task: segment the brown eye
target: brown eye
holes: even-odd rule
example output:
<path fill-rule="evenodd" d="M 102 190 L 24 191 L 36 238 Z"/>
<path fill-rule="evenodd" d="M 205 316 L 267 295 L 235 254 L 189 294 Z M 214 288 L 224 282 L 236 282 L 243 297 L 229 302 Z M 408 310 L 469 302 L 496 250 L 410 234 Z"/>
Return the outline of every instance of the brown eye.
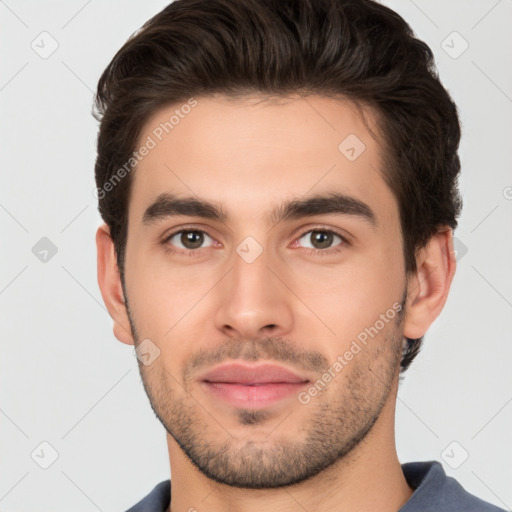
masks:
<path fill-rule="evenodd" d="M 201 248 L 205 242 L 205 239 L 213 240 L 203 231 L 199 230 L 181 230 L 170 235 L 167 239 L 167 243 L 173 245 L 179 249 L 195 250 Z"/>
<path fill-rule="evenodd" d="M 302 246 L 318 250 L 326 249 L 330 249 L 333 245 L 337 238 L 341 242 L 345 242 L 345 239 L 339 235 L 331 231 L 325 230 L 310 230 L 302 235 L 300 239 L 304 245 Z M 336 245 L 340 245 L 339 243 Z"/>
<path fill-rule="evenodd" d="M 188 249 L 196 249 L 200 247 L 203 243 L 204 237 L 203 233 L 192 231 L 186 231 L 182 233 L 180 239 L 181 243 Z"/>
<path fill-rule="evenodd" d="M 317 231 L 312 233 L 311 238 L 312 243 L 315 248 L 322 249 L 327 248 L 331 245 L 333 240 L 333 236 L 331 233 L 321 232 Z"/>

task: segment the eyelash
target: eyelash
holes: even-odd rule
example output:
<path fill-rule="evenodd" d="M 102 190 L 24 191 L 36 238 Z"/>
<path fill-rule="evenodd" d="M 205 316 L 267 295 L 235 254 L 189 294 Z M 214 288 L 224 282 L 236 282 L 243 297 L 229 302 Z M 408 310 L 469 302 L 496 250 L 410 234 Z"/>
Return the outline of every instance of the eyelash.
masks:
<path fill-rule="evenodd" d="M 339 248 L 317 249 L 313 248 L 309 248 L 309 252 L 313 254 L 322 256 L 340 252 L 345 246 L 349 246 L 351 245 L 345 237 L 336 231 L 319 227 L 317 228 L 310 229 L 300 234 L 296 240 L 301 239 L 305 235 L 312 232 L 319 232 L 338 236 L 342 241 Z M 169 254 L 183 254 L 192 257 L 196 255 L 202 248 L 182 250 L 177 250 L 172 248 L 169 242 L 175 235 L 186 232 L 191 232 L 204 234 L 212 238 L 207 232 L 201 229 L 191 228 L 183 228 L 165 237 L 162 243 L 166 252 Z"/>

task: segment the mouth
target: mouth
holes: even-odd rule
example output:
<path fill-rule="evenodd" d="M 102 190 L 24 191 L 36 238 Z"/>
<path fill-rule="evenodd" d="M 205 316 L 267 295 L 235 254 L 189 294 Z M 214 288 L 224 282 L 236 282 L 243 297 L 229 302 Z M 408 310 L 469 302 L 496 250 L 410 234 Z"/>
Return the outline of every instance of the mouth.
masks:
<path fill-rule="evenodd" d="M 251 366 L 239 363 L 228 363 L 220 366 L 200 377 L 199 382 L 212 398 L 225 402 L 236 407 L 241 407 L 255 409 L 265 408 L 298 392 L 310 382 L 308 378 L 300 375 L 285 367 L 267 363 Z"/>

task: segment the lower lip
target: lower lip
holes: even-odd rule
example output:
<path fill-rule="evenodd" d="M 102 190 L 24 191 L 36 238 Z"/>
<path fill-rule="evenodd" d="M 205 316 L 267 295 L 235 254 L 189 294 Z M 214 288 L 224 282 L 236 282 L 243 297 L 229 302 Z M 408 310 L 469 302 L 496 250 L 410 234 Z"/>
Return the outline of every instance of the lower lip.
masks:
<path fill-rule="evenodd" d="M 248 385 L 229 383 L 209 382 L 203 381 L 202 384 L 215 396 L 234 406 L 255 409 L 264 408 L 292 395 L 297 393 L 308 384 L 308 382 L 294 383 L 272 383 L 256 385 Z"/>

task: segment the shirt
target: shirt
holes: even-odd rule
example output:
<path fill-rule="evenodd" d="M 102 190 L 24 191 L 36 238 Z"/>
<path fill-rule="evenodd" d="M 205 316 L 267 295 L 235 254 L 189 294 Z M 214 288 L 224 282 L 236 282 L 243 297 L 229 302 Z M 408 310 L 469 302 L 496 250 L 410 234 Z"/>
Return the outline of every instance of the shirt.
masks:
<path fill-rule="evenodd" d="M 495 506 L 469 493 L 452 477 L 447 476 L 442 465 L 437 461 L 407 462 L 401 465 L 404 476 L 408 484 L 414 491 L 410 498 L 398 512 L 506 512 L 505 510 Z M 150 493 L 126 512 L 165 512 L 170 503 L 171 491 L 171 480 L 165 480 L 156 485 Z"/>

